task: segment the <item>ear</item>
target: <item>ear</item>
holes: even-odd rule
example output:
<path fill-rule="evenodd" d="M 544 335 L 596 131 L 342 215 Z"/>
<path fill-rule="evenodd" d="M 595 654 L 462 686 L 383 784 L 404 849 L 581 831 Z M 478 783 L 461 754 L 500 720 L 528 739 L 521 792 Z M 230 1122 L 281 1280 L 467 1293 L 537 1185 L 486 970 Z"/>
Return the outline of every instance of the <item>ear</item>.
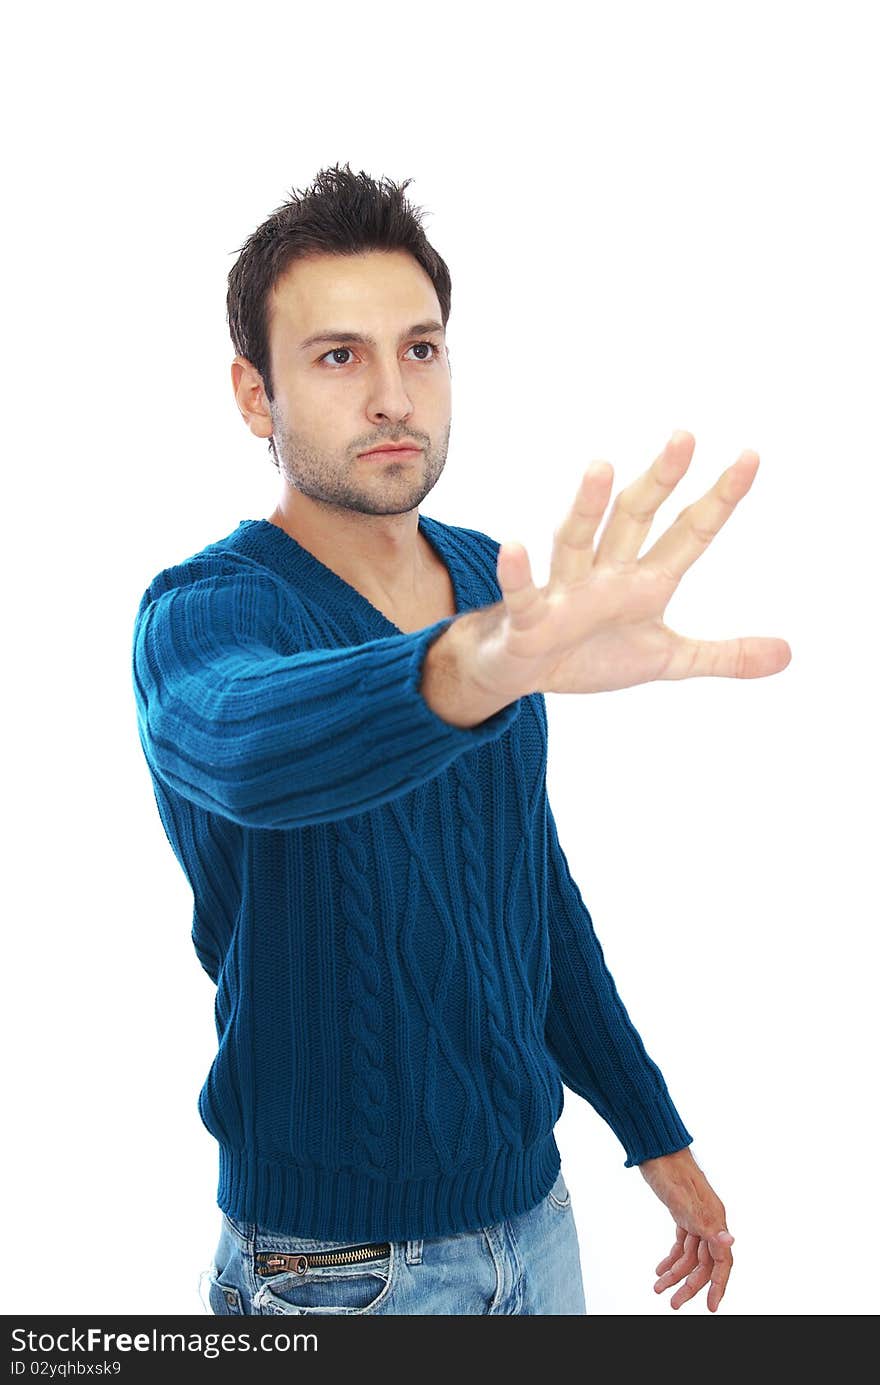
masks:
<path fill-rule="evenodd" d="M 239 354 L 235 358 L 231 364 L 232 386 L 238 408 L 246 424 L 254 435 L 261 438 L 271 438 L 273 431 L 273 422 L 271 406 L 268 401 L 261 376 L 251 362 Z"/>

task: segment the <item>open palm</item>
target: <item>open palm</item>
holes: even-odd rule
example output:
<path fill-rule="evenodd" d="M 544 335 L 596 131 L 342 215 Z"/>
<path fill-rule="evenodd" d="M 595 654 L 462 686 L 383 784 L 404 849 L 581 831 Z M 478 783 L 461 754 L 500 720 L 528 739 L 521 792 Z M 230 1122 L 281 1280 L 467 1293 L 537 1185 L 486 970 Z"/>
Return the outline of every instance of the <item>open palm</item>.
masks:
<path fill-rule="evenodd" d="M 586 469 L 570 512 L 555 533 L 548 584 L 540 589 L 533 584 L 528 555 L 522 545 L 501 545 L 496 568 L 507 615 L 503 654 L 503 675 L 516 682 L 516 669 L 531 691 L 570 693 L 613 690 L 645 682 L 711 675 L 744 678 L 762 677 L 781 671 L 791 659 L 791 649 L 783 639 L 753 636 L 717 641 L 690 639 L 665 626 L 663 614 L 682 576 L 706 548 L 750 487 L 758 468 L 758 454 L 747 451 L 721 475 L 710 491 L 685 509 L 643 557 L 638 556 L 658 508 L 686 472 L 695 448 L 692 434 L 677 431 L 648 470 L 618 494 L 597 546 L 593 542 L 609 498 L 613 474 L 610 464 L 598 463 Z"/>

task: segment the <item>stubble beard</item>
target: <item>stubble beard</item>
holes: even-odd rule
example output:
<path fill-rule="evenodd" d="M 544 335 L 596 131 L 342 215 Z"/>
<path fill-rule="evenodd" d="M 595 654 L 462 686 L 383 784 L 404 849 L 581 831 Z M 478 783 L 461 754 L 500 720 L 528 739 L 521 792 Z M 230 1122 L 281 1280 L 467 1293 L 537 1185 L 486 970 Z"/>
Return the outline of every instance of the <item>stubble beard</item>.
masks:
<path fill-rule="evenodd" d="M 417 460 L 387 461 L 339 460 L 317 449 L 305 440 L 277 426 L 273 435 L 280 471 L 288 485 L 327 507 L 376 515 L 405 513 L 417 508 L 434 487 L 445 467 L 451 429 L 451 420 L 444 437 L 435 447 L 426 446 Z"/>

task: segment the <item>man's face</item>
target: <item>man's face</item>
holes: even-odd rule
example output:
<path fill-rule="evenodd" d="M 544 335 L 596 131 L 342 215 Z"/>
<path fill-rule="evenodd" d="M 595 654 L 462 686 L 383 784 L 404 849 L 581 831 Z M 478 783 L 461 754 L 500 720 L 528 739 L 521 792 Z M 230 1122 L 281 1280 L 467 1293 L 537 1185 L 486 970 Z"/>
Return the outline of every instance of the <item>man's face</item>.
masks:
<path fill-rule="evenodd" d="M 275 398 L 271 406 L 274 443 L 281 473 L 290 485 L 321 502 L 369 514 L 399 514 L 417 507 L 439 479 L 446 461 L 451 424 L 451 381 L 439 303 L 430 278 L 408 252 L 370 252 L 360 255 L 323 255 L 295 262 L 270 295 L 269 340 Z M 381 442 L 413 441 L 422 451 L 378 458 L 358 456 Z M 374 342 L 343 340 L 344 333 L 355 333 Z M 306 344 L 308 338 L 327 333 L 326 339 Z"/>

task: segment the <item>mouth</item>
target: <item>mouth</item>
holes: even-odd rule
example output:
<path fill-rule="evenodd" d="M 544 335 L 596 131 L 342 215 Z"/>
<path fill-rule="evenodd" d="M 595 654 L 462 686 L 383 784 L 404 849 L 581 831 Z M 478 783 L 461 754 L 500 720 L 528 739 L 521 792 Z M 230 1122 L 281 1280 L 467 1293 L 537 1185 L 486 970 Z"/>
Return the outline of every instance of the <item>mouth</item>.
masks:
<path fill-rule="evenodd" d="M 420 455 L 421 449 L 411 448 L 390 447 L 372 450 L 358 455 L 362 459 L 371 459 L 379 461 L 395 458 L 407 459 Z"/>

